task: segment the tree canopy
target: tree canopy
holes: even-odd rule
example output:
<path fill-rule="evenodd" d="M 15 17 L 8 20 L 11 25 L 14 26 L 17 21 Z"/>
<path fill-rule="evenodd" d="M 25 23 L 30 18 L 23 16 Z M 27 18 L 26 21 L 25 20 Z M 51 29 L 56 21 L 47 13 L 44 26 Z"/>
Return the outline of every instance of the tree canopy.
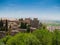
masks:
<path fill-rule="evenodd" d="M 33 35 L 29 33 L 24 33 L 26 34 L 22 33 L 19 33 L 19 34 L 15 36 L 7 41 L 7 45 L 40 45 L 40 43 L 38 39 Z"/>

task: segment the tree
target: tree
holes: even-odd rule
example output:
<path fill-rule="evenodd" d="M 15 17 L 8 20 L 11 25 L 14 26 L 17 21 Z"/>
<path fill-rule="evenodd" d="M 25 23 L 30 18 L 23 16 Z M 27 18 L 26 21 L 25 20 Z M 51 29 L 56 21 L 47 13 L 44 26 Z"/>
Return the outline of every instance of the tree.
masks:
<path fill-rule="evenodd" d="M 1 40 L 0 41 L 0 45 L 5 45 Z"/>
<path fill-rule="evenodd" d="M 6 19 L 5 30 L 6 31 L 8 31 L 8 21 Z"/>
<path fill-rule="evenodd" d="M 2 18 L 0 22 L 0 27 L 3 27 L 3 23 Z"/>
<path fill-rule="evenodd" d="M 41 29 L 40 31 L 39 29 L 35 31 L 34 30 L 33 35 L 34 35 L 38 38 L 41 43 L 41 45 L 52 45 L 52 33 L 47 30 Z"/>
<path fill-rule="evenodd" d="M 9 35 L 5 37 L 0 40 L 2 43 L 6 45 L 7 42 L 12 36 Z"/>
<path fill-rule="evenodd" d="M 11 34 L 11 25 L 9 26 L 8 35 Z"/>
<path fill-rule="evenodd" d="M 20 28 L 25 29 L 27 28 L 27 23 L 25 23 L 21 22 L 20 27 Z"/>
<path fill-rule="evenodd" d="M 0 30 L 3 31 L 3 22 L 1 18 L 0 23 Z"/>
<path fill-rule="evenodd" d="M 21 28 L 23 29 L 24 28 L 24 24 L 25 23 L 21 22 L 20 27 Z"/>
<path fill-rule="evenodd" d="M 7 41 L 7 45 L 40 45 L 40 43 L 38 39 L 33 35 L 30 33 L 20 33 L 16 35 L 12 38 Z"/>
<path fill-rule="evenodd" d="M 29 34 L 30 30 L 30 25 L 27 25 L 27 31 Z"/>
<path fill-rule="evenodd" d="M 46 29 L 46 25 L 41 23 L 39 25 L 39 29 Z"/>
<path fill-rule="evenodd" d="M 53 33 L 52 45 L 60 45 L 60 30 L 55 30 Z"/>
<path fill-rule="evenodd" d="M 24 23 L 24 29 L 28 28 L 27 27 L 27 23 Z"/>

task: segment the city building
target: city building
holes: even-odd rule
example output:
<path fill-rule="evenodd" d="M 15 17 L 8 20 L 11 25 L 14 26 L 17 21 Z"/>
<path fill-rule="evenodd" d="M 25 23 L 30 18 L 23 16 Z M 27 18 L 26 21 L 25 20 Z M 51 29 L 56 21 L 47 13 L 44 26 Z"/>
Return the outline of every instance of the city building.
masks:
<path fill-rule="evenodd" d="M 47 26 L 47 28 L 49 31 L 60 30 L 60 26 Z"/>

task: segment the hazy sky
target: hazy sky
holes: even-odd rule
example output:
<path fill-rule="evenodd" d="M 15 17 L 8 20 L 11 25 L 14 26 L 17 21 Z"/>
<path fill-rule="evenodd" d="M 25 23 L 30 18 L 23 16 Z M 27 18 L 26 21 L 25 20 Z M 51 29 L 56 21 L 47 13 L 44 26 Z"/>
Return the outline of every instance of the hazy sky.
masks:
<path fill-rule="evenodd" d="M 60 20 L 60 0 L 0 0 L 0 17 L 7 17 L 20 18 L 31 17 L 29 18 L 38 17 L 39 19 L 43 19 L 46 20 L 44 19 L 49 20 Z"/>

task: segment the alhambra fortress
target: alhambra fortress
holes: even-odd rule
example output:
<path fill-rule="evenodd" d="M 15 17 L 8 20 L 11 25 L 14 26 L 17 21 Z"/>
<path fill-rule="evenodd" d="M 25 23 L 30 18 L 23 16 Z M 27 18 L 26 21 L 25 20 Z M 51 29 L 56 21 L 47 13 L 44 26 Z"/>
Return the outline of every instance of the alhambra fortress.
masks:
<path fill-rule="evenodd" d="M 8 27 L 9 31 L 8 33 L 11 35 L 13 35 L 19 32 L 26 32 L 28 30 L 24 28 L 25 29 L 21 28 L 20 29 L 21 22 L 26 23 L 28 24 L 26 25 L 30 25 L 30 32 L 32 32 L 38 28 L 39 28 L 39 22 L 38 18 L 34 18 L 32 19 L 28 18 L 22 19 L 24 18 L 16 19 L 8 19 L 4 18 L 6 19 L 1 18 L 0 21 L 4 22 L 3 23 L 3 28 L 5 25 L 7 20 L 8 25 L 7 29 Z M 0 36 L 5 36 L 6 34 L 5 35 L 6 31 L 5 30 L 1 31 L 3 30 L 0 30 Z"/>
<path fill-rule="evenodd" d="M 26 25 L 26 24 L 31 26 L 29 28 L 31 33 L 32 32 L 35 30 L 40 28 L 41 26 L 41 22 L 37 19 L 39 18 L 32 18 L 34 19 L 28 18 L 22 19 L 24 18 L 16 19 L 11 19 L 13 18 L 8 19 L 4 18 L 0 18 L 0 38 L 4 37 L 5 35 L 6 37 L 6 34 L 12 35 L 12 36 L 19 32 L 21 32 L 25 33 L 27 31 L 26 27 L 23 26 L 25 25 L 22 25 L 24 28 L 19 27 L 21 26 L 22 23 Z M 56 29 L 60 30 L 60 26 L 46 26 L 46 30 L 47 29 L 50 31 L 52 31 Z M 1 26 L 2 24 L 3 28 L 1 30 Z M 4 24 L 1 23 L 2 21 L 3 23 Z M 7 23 L 7 24 L 6 25 L 6 23 Z M 7 32 L 7 30 L 8 30 L 8 31 Z"/>

